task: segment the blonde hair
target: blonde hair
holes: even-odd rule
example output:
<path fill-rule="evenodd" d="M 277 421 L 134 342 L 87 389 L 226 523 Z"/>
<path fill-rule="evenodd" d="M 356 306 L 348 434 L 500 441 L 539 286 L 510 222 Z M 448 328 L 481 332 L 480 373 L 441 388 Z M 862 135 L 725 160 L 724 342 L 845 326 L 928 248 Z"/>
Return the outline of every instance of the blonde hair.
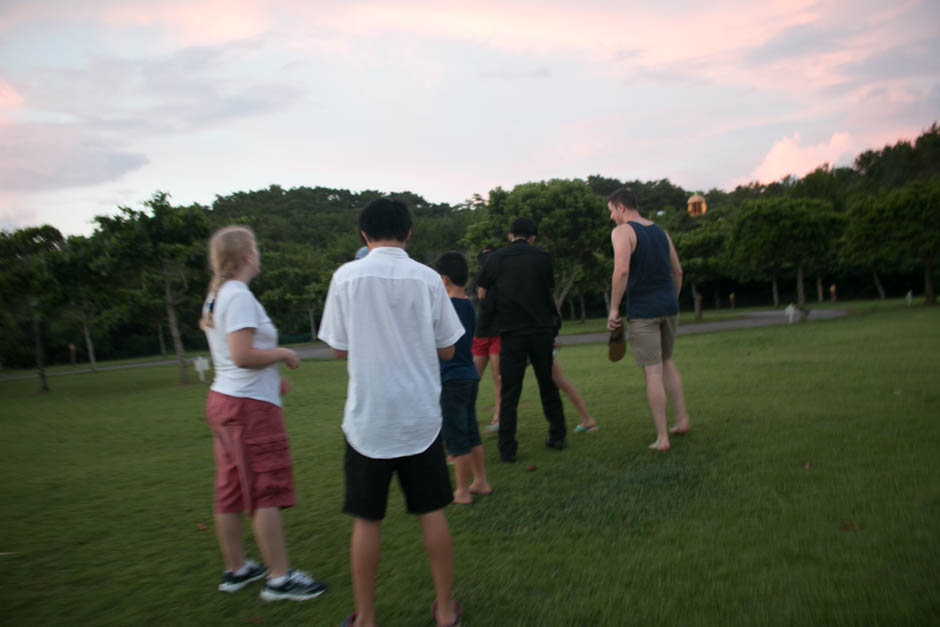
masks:
<path fill-rule="evenodd" d="M 209 305 L 204 312 L 200 322 L 200 328 L 204 330 L 214 326 L 212 307 L 214 296 L 224 282 L 234 277 L 244 265 L 244 255 L 249 252 L 255 244 L 255 234 L 249 227 L 238 225 L 231 225 L 223 228 L 215 232 L 209 239 L 208 252 L 208 260 L 212 275 L 207 294 Z"/>

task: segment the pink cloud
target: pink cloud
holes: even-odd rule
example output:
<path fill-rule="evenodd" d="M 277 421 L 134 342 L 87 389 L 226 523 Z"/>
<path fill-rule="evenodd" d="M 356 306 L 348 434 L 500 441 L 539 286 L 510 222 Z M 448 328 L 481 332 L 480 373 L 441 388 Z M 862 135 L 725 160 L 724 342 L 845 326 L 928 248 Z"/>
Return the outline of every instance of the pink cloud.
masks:
<path fill-rule="evenodd" d="M 23 98 L 17 90 L 8 82 L 0 78 L 0 109 L 12 109 L 17 108 L 23 104 Z"/>
<path fill-rule="evenodd" d="M 845 132 L 836 132 L 827 141 L 812 145 L 802 145 L 800 134 L 796 133 L 791 137 L 784 137 L 775 142 L 761 163 L 751 175 L 750 180 L 756 180 L 762 183 L 770 183 L 791 174 L 801 177 L 825 163 L 833 164 L 848 157 L 854 157 L 853 147 L 855 143 L 851 135 Z"/>
<path fill-rule="evenodd" d="M 269 12 L 264 3 L 251 0 L 175 0 L 156 3 L 136 3 L 118 2 L 107 5 L 103 10 L 102 17 L 105 22 L 121 25 L 163 25 L 172 29 L 173 35 L 181 44 L 212 44 L 255 37 L 266 31 L 270 26 Z"/>

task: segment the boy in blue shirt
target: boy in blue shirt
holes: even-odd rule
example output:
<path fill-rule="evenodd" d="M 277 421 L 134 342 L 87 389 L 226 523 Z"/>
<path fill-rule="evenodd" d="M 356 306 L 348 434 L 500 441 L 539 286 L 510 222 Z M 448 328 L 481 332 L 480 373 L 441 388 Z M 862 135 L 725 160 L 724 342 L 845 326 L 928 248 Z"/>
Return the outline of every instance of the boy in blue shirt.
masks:
<path fill-rule="evenodd" d="M 486 477 L 483 448 L 479 433 L 475 405 L 478 391 L 479 377 L 471 353 L 476 317 L 473 305 L 466 295 L 465 287 L 469 274 L 467 261 L 460 253 L 451 251 L 443 254 L 435 261 L 434 267 L 440 273 L 445 288 L 465 330 L 465 334 L 457 341 L 452 359 L 440 362 L 442 387 L 441 400 L 444 440 L 448 451 L 454 458 L 456 488 L 453 495 L 455 504 L 472 504 L 474 494 L 490 494 L 493 490 Z"/>

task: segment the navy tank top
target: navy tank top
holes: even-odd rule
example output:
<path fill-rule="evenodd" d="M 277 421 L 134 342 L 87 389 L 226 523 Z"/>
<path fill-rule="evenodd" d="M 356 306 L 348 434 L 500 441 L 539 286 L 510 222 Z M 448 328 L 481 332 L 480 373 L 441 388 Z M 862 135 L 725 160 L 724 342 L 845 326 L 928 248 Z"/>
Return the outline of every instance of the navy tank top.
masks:
<path fill-rule="evenodd" d="M 654 318 L 678 314 L 678 305 L 673 281 L 670 269 L 668 238 L 662 228 L 655 224 L 646 226 L 634 221 L 629 222 L 636 235 L 636 246 L 631 257 L 628 281 L 626 292 L 626 318 L 632 319 Z"/>

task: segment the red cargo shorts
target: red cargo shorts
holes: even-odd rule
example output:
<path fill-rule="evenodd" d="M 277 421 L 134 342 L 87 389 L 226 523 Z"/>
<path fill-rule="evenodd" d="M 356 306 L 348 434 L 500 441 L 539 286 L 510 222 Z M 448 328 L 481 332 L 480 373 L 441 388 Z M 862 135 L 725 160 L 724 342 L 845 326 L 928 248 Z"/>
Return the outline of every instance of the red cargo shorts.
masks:
<path fill-rule="evenodd" d="M 213 435 L 216 468 L 215 483 L 215 513 L 233 513 L 248 511 L 252 516 L 257 508 L 275 507 L 286 508 L 295 505 L 292 466 L 287 435 L 281 407 L 267 402 L 254 399 L 235 397 L 210 391 L 207 399 L 206 416 Z"/>

